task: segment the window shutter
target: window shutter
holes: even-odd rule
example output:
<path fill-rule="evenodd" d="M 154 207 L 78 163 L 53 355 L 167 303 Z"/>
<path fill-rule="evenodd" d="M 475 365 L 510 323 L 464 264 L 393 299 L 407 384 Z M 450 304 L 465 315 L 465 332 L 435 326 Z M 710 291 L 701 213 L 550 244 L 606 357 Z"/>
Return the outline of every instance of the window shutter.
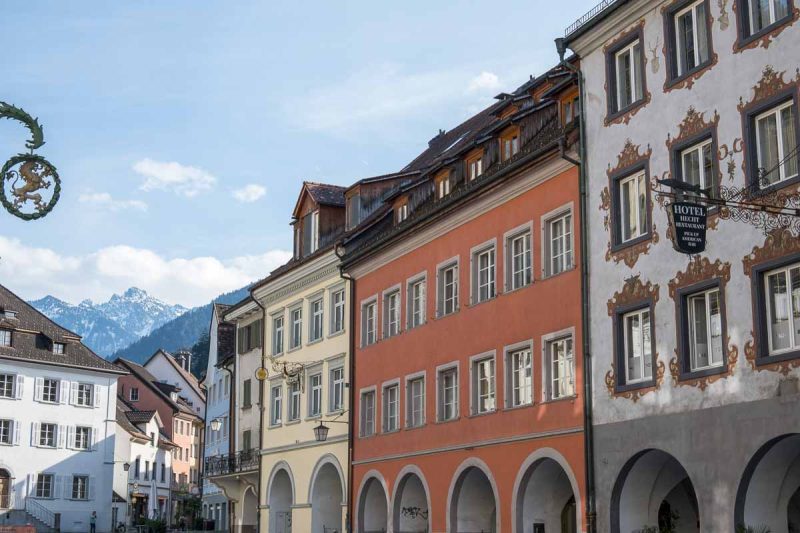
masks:
<path fill-rule="evenodd" d="M 70 385 L 70 399 L 69 403 L 72 405 L 76 405 L 77 403 L 78 383 L 76 382 L 71 382 Z"/>
<path fill-rule="evenodd" d="M 75 426 L 68 426 L 67 429 L 68 433 L 67 434 L 67 438 L 66 447 L 71 449 L 77 448 L 75 441 L 76 430 Z"/>
<path fill-rule="evenodd" d="M 35 496 L 35 490 L 36 474 L 27 474 L 27 496 L 31 497 Z"/>
<path fill-rule="evenodd" d="M 57 448 L 64 448 L 66 445 L 66 432 L 67 426 L 63 425 L 58 425 L 57 432 Z"/>
<path fill-rule="evenodd" d="M 68 402 L 69 386 L 68 387 L 69 381 L 60 380 L 58 384 L 58 390 L 60 397 L 60 403 L 65 404 Z"/>
<path fill-rule="evenodd" d="M 90 430 L 91 451 L 96 451 L 97 449 L 97 442 L 98 432 L 97 428 L 93 427 Z"/>
<path fill-rule="evenodd" d="M 57 498 L 62 496 L 66 498 L 72 497 L 71 496 L 66 489 L 66 483 L 64 483 L 64 476 L 60 475 L 54 475 L 54 486 L 52 487 L 51 496 L 53 498 Z"/>
<path fill-rule="evenodd" d="M 246 331 L 243 327 L 238 330 L 238 353 L 244 353 L 244 338 Z"/>
<path fill-rule="evenodd" d="M 40 377 L 35 377 L 35 401 L 42 401 L 43 388 L 44 378 Z"/>
<path fill-rule="evenodd" d="M 39 447 L 39 442 L 40 422 L 33 422 L 31 425 L 31 446 Z"/>
<path fill-rule="evenodd" d="M 16 382 L 15 399 L 22 399 L 23 395 L 24 385 L 24 376 L 19 373 L 16 377 Z"/>
<path fill-rule="evenodd" d="M 15 420 L 12 422 L 13 426 L 13 445 L 17 446 L 20 445 L 20 437 L 21 423 L 19 420 Z"/>
<path fill-rule="evenodd" d="M 101 395 L 101 389 L 100 385 L 95 384 L 93 387 L 93 403 L 95 408 L 100 407 Z"/>

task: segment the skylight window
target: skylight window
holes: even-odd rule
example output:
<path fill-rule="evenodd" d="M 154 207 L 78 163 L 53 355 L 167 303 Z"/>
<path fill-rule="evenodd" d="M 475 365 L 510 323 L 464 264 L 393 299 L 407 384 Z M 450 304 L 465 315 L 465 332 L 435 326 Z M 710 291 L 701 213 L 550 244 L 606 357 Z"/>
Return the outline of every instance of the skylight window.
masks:
<path fill-rule="evenodd" d="M 454 147 L 468 135 L 471 132 L 467 131 L 456 139 L 455 141 L 444 150 L 443 149 L 443 153 L 448 151 Z"/>

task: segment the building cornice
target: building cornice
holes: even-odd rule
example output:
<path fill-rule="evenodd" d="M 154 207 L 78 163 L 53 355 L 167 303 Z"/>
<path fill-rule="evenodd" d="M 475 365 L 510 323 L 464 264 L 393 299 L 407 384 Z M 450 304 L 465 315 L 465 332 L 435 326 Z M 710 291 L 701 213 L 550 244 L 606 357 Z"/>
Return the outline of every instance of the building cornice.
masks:
<path fill-rule="evenodd" d="M 655 3 L 648 0 L 634 0 L 621 5 L 610 14 L 589 28 L 579 36 L 569 41 L 569 46 L 578 56 L 583 58 L 594 51 L 603 47 L 605 43 L 622 33 L 626 29 L 637 22 L 651 11 L 657 11 L 662 3 Z"/>
<path fill-rule="evenodd" d="M 260 455 L 264 456 L 276 453 L 281 453 L 298 450 L 347 442 L 347 434 L 346 434 L 329 437 L 325 442 L 319 442 L 315 440 L 272 447 L 260 450 Z"/>
<path fill-rule="evenodd" d="M 331 277 L 339 275 L 339 259 L 332 249 L 330 252 L 301 265 L 272 282 L 266 284 L 253 291 L 253 297 L 257 299 L 266 307 L 270 307 L 275 302 L 294 297 L 309 286 Z"/>

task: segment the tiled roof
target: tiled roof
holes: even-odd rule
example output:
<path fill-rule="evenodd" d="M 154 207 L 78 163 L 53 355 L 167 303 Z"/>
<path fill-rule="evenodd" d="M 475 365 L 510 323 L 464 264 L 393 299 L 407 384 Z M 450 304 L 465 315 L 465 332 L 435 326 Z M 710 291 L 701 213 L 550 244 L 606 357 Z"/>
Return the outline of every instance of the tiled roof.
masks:
<path fill-rule="evenodd" d="M 134 437 L 142 439 L 148 439 L 149 437 L 136 427 L 129 417 L 129 413 L 134 411 L 127 411 L 128 408 L 118 402 L 116 410 L 116 421 L 119 426 Z"/>
<path fill-rule="evenodd" d="M 5 287 L 0 284 L 0 310 L 17 312 L 16 318 L 9 318 L 0 313 L 0 328 L 13 330 L 11 347 L 0 347 L 0 358 L 11 360 L 22 360 L 51 365 L 79 368 L 122 374 L 126 372 L 94 353 L 80 341 L 80 336 L 58 325 Z M 52 342 L 65 343 L 65 354 L 53 354 Z"/>
<path fill-rule="evenodd" d="M 344 193 L 347 187 L 311 182 L 305 182 L 304 184 L 312 198 L 319 204 L 324 205 L 339 206 L 343 207 L 345 204 L 345 200 Z"/>
<path fill-rule="evenodd" d="M 126 416 L 131 422 L 135 424 L 140 423 L 145 423 L 150 421 L 157 411 L 153 410 L 132 410 L 126 412 Z"/>
<path fill-rule="evenodd" d="M 114 363 L 126 369 L 143 383 L 147 385 L 166 403 L 176 412 L 181 412 L 192 415 L 199 416 L 196 412 L 190 408 L 183 405 L 179 402 L 173 401 L 169 393 L 165 392 L 162 388 L 165 384 L 161 382 L 143 366 L 127 359 L 119 358 Z"/>

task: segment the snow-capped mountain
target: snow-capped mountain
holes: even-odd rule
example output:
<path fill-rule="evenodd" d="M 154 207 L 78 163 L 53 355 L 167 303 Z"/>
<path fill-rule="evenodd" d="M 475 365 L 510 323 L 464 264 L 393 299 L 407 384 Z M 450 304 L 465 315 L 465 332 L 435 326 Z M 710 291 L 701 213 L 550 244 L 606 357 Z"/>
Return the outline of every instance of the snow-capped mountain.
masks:
<path fill-rule="evenodd" d="M 84 343 L 100 355 L 108 356 L 129 345 L 169 321 L 186 312 L 187 309 L 179 305 L 170 305 L 150 296 L 143 289 L 131 288 L 121 295 L 114 294 L 107 302 L 96 304 L 86 299 L 76 306 L 52 296 L 48 296 L 30 303 L 41 312 L 56 322 L 82 336 Z"/>

